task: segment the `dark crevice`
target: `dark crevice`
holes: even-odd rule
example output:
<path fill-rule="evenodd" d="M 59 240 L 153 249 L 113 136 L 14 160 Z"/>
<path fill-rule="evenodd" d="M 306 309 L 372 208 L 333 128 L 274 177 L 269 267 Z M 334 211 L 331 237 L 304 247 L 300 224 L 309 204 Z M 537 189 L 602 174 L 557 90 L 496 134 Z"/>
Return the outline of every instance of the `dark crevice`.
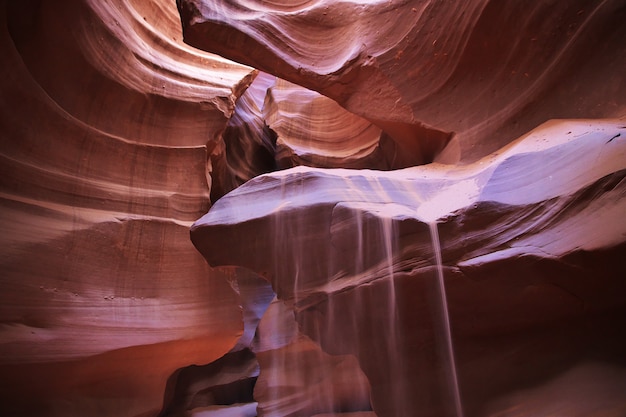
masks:
<path fill-rule="evenodd" d="M 254 402 L 253 393 L 258 375 L 258 364 L 255 354 L 247 348 L 240 351 L 228 353 L 219 359 L 207 365 L 191 365 L 177 370 L 168 378 L 164 398 L 164 405 L 158 417 L 172 417 L 185 416 L 187 411 L 195 408 L 213 405 L 229 405 Z"/>

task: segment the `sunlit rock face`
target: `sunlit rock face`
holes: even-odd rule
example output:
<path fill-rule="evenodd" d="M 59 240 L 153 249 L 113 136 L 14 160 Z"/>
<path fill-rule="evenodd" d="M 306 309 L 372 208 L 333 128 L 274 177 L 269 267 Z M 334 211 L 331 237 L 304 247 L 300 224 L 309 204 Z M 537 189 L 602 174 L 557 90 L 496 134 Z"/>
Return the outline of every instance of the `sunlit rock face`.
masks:
<path fill-rule="evenodd" d="M 190 44 L 255 67 L 328 96 L 352 112 L 374 122 L 411 153 L 420 154 L 427 160 L 436 157 L 441 161 L 473 161 L 495 150 L 550 118 L 613 117 L 623 115 L 625 90 L 622 68 L 626 66 L 624 50 L 626 8 L 621 0 L 555 2 L 540 0 L 520 3 L 485 0 L 466 1 L 462 3 L 418 0 L 400 1 L 298 1 L 178 0 L 184 26 L 185 40 Z M 451 135 L 455 135 L 446 151 L 439 153 Z"/>
<path fill-rule="evenodd" d="M 229 352 L 243 332 L 239 297 L 221 273 L 211 270 L 189 241 L 188 226 L 208 209 L 207 149 L 219 142 L 239 96 L 254 76 L 252 69 L 194 49 L 182 43 L 179 17 L 173 2 L 83 1 L 1 2 L 0 47 L 2 66 L 0 81 L 0 269 L 0 414 L 8 416 L 123 416 L 156 415 L 161 408 L 167 379 L 179 367 L 210 362 Z"/>
<path fill-rule="evenodd" d="M 467 415 L 507 415 L 508 407 L 539 415 L 549 415 L 549 409 L 536 404 L 546 400 L 546 389 L 559 393 L 559 408 L 573 415 L 591 407 L 617 417 L 626 407 L 622 396 L 598 394 L 608 387 L 613 394 L 624 390 L 623 351 L 626 341 L 619 329 L 625 324 L 624 280 L 626 185 L 626 125 L 620 120 L 547 122 L 511 145 L 472 164 L 462 166 L 432 165 L 388 172 L 344 170 L 324 170 L 300 167 L 258 177 L 219 200 L 192 228 L 192 240 L 212 266 L 238 264 L 257 272 L 270 281 L 280 299 L 292 306 L 302 333 L 319 343 L 326 353 L 355 356 L 370 383 L 372 410 L 379 416 L 415 415 L 454 415 L 449 363 L 446 353 L 442 298 L 437 286 L 436 253 L 440 248 L 462 403 Z M 586 374 L 595 375 L 598 384 L 583 389 Z M 436 247 L 430 226 L 436 224 L 440 245 Z M 526 394 L 529 403 L 514 402 Z M 513 393 L 532 387 L 528 394 Z"/>
<path fill-rule="evenodd" d="M 282 169 L 301 165 L 325 168 L 343 168 L 388 170 L 421 164 L 425 161 L 420 157 L 405 153 L 379 128 L 367 120 L 347 111 L 332 100 L 320 94 L 283 80 L 278 79 L 274 86 L 269 90 L 263 112 L 266 123 L 277 136 L 275 157 L 278 167 Z"/>

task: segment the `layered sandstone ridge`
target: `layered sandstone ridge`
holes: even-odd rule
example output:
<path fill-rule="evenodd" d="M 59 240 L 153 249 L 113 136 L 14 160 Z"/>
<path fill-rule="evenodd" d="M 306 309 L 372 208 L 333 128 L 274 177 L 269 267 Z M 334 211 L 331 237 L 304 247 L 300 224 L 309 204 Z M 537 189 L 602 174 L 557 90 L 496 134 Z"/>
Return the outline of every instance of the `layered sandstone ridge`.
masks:
<path fill-rule="evenodd" d="M 626 65 L 623 41 L 626 31 L 621 23 L 626 17 L 626 8 L 622 1 L 580 0 L 558 3 L 539 0 L 515 4 L 493 0 L 475 0 L 463 3 L 411 0 L 398 2 L 347 0 L 338 1 L 268 2 L 228 0 L 178 0 L 184 28 L 185 41 L 194 46 L 252 66 L 330 97 L 347 109 L 377 124 L 408 151 L 419 154 L 427 161 L 436 157 L 441 161 L 473 161 L 492 152 L 549 119 L 617 117 L 624 114 L 626 94 L 622 71 Z M 439 152 L 453 134 L 452 143 L 444 153 Z"/>
<path fill-rule="evenodd" d="M 206 148 L 219 141 L 235 107 L 236 100 L 256 74 L 252 69 L 191 48 L 182 42 L 178 12 L 172 2 L 85 1 L 7 1 L 0 3 L 0 54 L 3 60 L 0 87 L 0 266 L 0 354 L 1 414 L 17 416 L 156 415 L 161 408 L 166 381 L 176 369 L 195 363 L 206 364 L 224 355 L 236 343 L 243 329 L 238 297 L 221 273 L 211 270 L 189 242 L 188 226 L 210 207 Z"/>
<path fill-rule="evenodd" d="M 211 265 L 241 265 L 266 277 L 281 300 L 292 306 L 301 329 L 328 353 L 355 355 L 372 388 L 372 409 L 380 416 L 447 414 L 451 400 L 446 384 L 441 321 L 434 268 L 436 249 L 429 225 L 437 224 L 463 401 L 469 415 L 480 415 L 494 399 L 528 386 L 540 386 L 571 367 L 583 366 L 589 361 L 607 362 L 617 369 L 624 365 L 618 352 L 626 346 L 617 329 L 624 324 L 624 256 L 626 225 L 621 218 L 625 210 L 626 126 L 623 120 L 581 120 L 547 122 L 511 145 L 470 165 L 458 166 L 434 164 L 389 172 L 317 169 L 300 167 L 257 177 L 219 200 L 192 228 L 192 241 Z M 584 400 L 615 416 L 626 406 L 618 396 L 608 400 L 590 395 Z M 622 377 L 602 379 L 615 393 L 624 387 Z M 575 401 L 563 400 L 562 409 L 578 413 Z"/>

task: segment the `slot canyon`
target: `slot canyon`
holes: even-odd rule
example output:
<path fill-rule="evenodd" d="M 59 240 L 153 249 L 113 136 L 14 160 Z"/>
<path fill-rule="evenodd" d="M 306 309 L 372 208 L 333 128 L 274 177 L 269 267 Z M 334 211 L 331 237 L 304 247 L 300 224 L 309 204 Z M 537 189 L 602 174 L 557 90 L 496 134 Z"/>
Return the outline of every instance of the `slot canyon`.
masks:
<path fill-rule="evenodd" d="M 0 83 L 0 417 L 626 417 L 626 8 L 625 0 L 81 0 L 0 0 L 2 74 Z"/>

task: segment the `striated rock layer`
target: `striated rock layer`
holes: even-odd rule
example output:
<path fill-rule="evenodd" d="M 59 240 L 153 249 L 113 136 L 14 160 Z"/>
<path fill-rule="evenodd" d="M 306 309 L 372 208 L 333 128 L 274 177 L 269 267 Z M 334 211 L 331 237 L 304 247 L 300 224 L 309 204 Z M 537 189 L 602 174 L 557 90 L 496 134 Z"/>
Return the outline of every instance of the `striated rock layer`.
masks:
<path fill-rule="evenodd" d="M 368 121 L 345 110 L 334 101 L 315 92 L 279 79 L 269 91 L 263 110 L 265 121 L 276 135 L 276 164 L 282 169 L 301 165 L 328 168 L 373 169 L 386 170 L 395 169 L 418 164 L 423 162 L 419 157 L 415 158 L 410 155 L 402 154 L 388 137 L 377 127 Z"/>
<path fill-rule="evenodd" d="M 593 394 L 596 390 L 581 389 L 587 363 L 598 363 L 612 371 L 597 373 L 598 383 L 614 393 L 624 390 L 623 351 L 626 341 L 622 333 L 626 308 L 623 296 L 626 223 L 622 218 L 626 208 L 626 125 L 623 120 L 589 121 L 550 121 L 506 148 L 467 166 L 431 165 L 389 172 L 315 169 L 300 167 L 255 178 L 217 202 L 192 228 L 192 241 L 211 265 L 241 265 L 265 276 L 281 299 L 293 307 L 301 330 L 329 353 L 355 355 L 371 386 L 373 411 L 379 416 L 418 415 L 454 415 L 450 358 L 446 357 L 445 322 L 436 276 L 436 252 L 440 250 L 462 402 L 468 415 L 504 412 L 509 406 L 547 414 L 547 408 L 533 409 L 533 402 L 516 404 L 513 391 L 531 387 L 542 395 L 542 387 L 560 386 L 560 409 L 577 416 L 581 402 L 608 415 L 619 415 L 626 406 L 621 396 Z"/>
<path fill-rule="evenodd" d="M 0 53 L 1 59 L 0 95 L 0 413 L 4 416 L 123 416 L 156 415 L 161 408 L 167 379 L 178 367 L 211 362 L 230 350 L 243 331 L 238 297 L 220 272 L 211 270 L 189 242 L 188 226 L 210 207 L 206 149 L 220 140 L 237 100 L 254 75 L 252 69 L 194 49 L 182 43 L 176 6 L 168 1 L 44 1 L 0 2 Z"/>
<path fill-rule="evenodd" d="M 626 65 L 626 28 L 620 23 L 626 19 L 626 7 L 621 0 L 579 0 L 564 2 L 537 0 L 526 2 L 475 0 L 462 3 L 416 0 L 386 2 L 365 0 L 273 2 L 229 0 L 178 0 L 186 43 L 255 67 L 328 96 L 350 111 L 372 121 L 394 138 L 406 151 L 428 160 L 471 162 L 494 151 L 547 120 L 554 118 L 597 118 L 622 116 L 626 108 L 626 88 L 622 70 Z M 455 136 L 445 151 L 439 154 L 451 135 Z"/>
<path fill-rule="evenodd" d="M 279 163 L 283 168 L 304 165 L 356 168 L 363 168 L 363 166 L 354 166 L 353 160 L 365 156 L 372 160 L 373 168 L 382 167 L 385 160 L 380 156 L 372 155 L 380 139 L 381 131 L 370 123 L 346 111 L 333 101 L 317 93 L 280 80 L 271 91 L 266 119 L 268 124 L 277 134 L 278 158 Z M 354 156 L 350 150 L 358 149 Z"/>

